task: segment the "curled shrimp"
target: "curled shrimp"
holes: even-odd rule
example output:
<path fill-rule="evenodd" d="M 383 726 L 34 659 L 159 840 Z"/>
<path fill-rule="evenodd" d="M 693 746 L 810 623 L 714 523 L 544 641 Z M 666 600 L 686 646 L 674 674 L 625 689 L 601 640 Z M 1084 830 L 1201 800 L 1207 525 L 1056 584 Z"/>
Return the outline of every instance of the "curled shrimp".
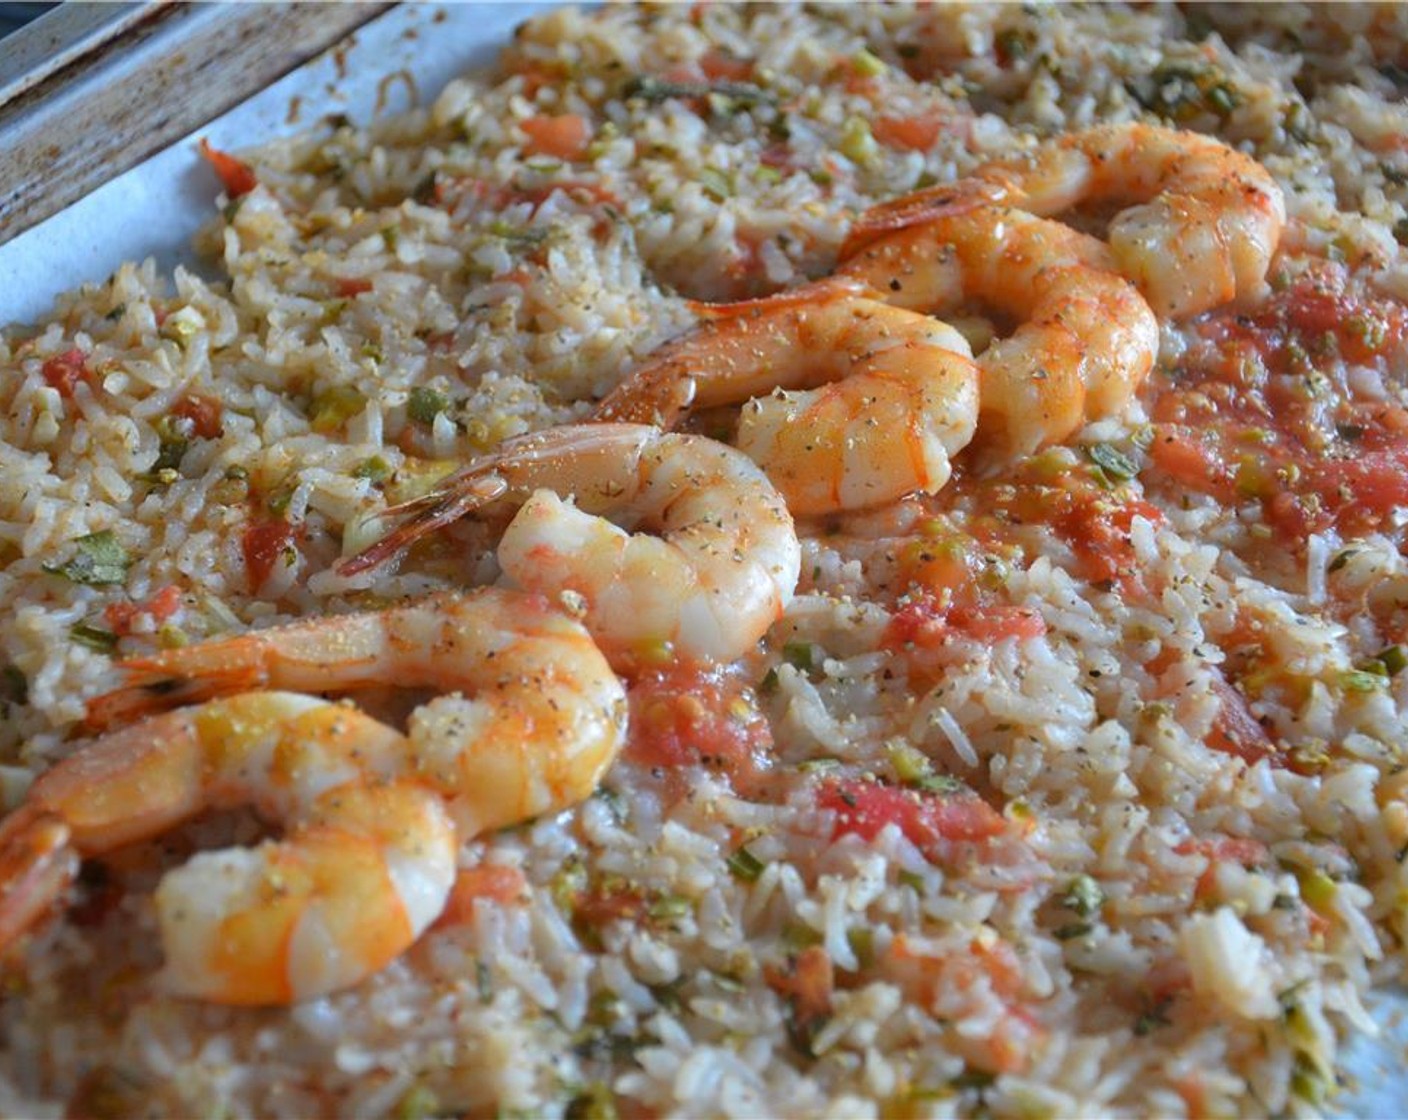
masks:
<path fill-rule="evenodd" d="M 1065 438 L 1087 421 L 1120 411 L 1151 370 L 1159 343 L 1157 321 L 1137 290 L 1111 270 L 1108 252 L 1102 242 L 1057 223 L 1016 209 L 985 204 L 930 215 L 928 219 L 872 241 L 838 268 L 838 275 L 864 283 L 899 307 L 941 314 L 976 300 L 1020 324 L 1010 336 L 995 342 L 978 355 L 979 383 L 978 438 L 1001 456 L 1016 457 Z"/>
<path fill-rule="evenodd" d="M 624 740 L 625 691 L 582 626 L 534 595 L 483 589 L 383 610 L 296 623 L 133 663 L 128 686 L 92 705 L 95 724 L 198 699 L 205 703 L 155 715 L 103 735 L 38 778 L 21 806 L 0 825 L 0 949 L 6 948 L 60 898 L 82 860 L 161 833 L 207 809 L 248 805 L 285 828 L 283 839 L 253 848 L 202 853 L 165 875 L 154 898 L 166 960 L 161 982 L 175 994 L 229 1004 L 279 1004 L 315 997 L 359 982 L 405 950 L 441 912 L 454 881 L 458 843 L 482 832 L 567 807 L 591 794 Z M 284 691 L 239 691 L 246 688 L 343 689 L 385 682 L 464 689 L 468 696 L 441 696 L 416 711 L 406 736 L 351 707 Z"/>
<path fill-rule="evenodd" d="M 937 492 L 951 476 L 950 457 L 972 440 L 977 414 L 977 373 L 968 344 L 955 329 L 932 318 L 881 302 L 861 284 L 832 278 L 779 296 L 703 310 L 708 317 L 699 327 L 656 352 L 599 405 L 593 419 L 647 421 L 671 428 L 688 408 L 750 401 L 741 414 L 734 443 L 763 468 L 797 516 L 873 506 L 915 491 Z"/>
<path fill-rule="evenodd" d="M 701 436 L 665 433 L 643 424 L 580 424 L 549 429 L 507 441 L 497 451 L 450 477 L 430 494 L 399 508 L 412 516 L 375 544 L 338 565 L 341 575 L 353 575 L 372 568 L 421 537 L 470 513 L 510 503 L 519 507 L 497 546 L 498 562 L 511 585 L 579 606 L 587 629 L 616 666 L 628 667 L 668 655 L 687 660 L 731 661 L 751 648 L 789 604 L 800 572 L 800 547 L 787 506 L 764 474 L 740 451 Z M 606 515 L 661 534 L 630 532 L 607 520 Z"/>
<path fill-rule="evenodd" d="M 927 222 L 935 213 L 961 212 L 977 205 L 999 203 L 1049 217 L 1083 203 L 1129 203 L 1109 223 L 1108 242 L 1115 268 L 1138 286 L 1157 315 L 1177 320 L 1260 292 L 1286 220 L 1284 195 L 1272 175 L 1257 161 L 1209 136 L 1136 122 L 1100 126 L 1060 137 L 1022 156 L 985 165 L 961 182 L 938 186 L 885 203 L 862 214 L 841 247 L 843 262 L 894 231 Z"/>

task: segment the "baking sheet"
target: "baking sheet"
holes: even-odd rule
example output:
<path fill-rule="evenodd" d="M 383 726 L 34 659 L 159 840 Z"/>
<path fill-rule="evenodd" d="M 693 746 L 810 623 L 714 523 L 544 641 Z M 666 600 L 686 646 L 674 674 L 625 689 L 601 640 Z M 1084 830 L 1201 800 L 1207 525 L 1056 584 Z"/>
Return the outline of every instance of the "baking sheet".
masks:
<path fill-rule="evenodd" d="M 194 148 L 201 136 L 219 149 L 236 150 L 309 127 L 325 114 L 341 111 L 359 123 L 409 108 L 414 97 L 427 104 L 447 81 L 465 70 L 490 63 L 517 24 L 556 1 L 537 3 L 402 4 L 362 27 L 344 43 L 293 72 L 234 109 L 0 247 L 0 323 L 31 322 L 47 314 L 55 296 L 83 282 L 101 282 L 123 261 L 153 257 L 168 276 L 175 266 L 201 267 L 189 246 L 192 236 L 212 215 L 220 184 Z M 1408 993 L 1396 992 L 1376 999 L 1373 1010 L 1384 1031 L 1378 1039 L 1360 1039 L 1347 1054 L 1347 1089 L 1330 1102 L 1335 1115 L 1388 1118 L 1407 1115 Z"/>
<path fill-rule="evenodd" d="M 363 27 L 338 46 L 50 218 L 0 246 L 0 323 L 31 322 L 47 313 L 55 296 L 83 282 L 100 282 L 123 261 L 154 257 L 167 275 L 176 264 L 197 265 L 189 244 L 198 227 L 210 218 L 220 183 L 194 149 L 201 136 L 219 149 L 238 150 L 309 127 L 325 114 L 342 111 L 358 123 L 409 108 L 413 95 L 429 102 L 449 79 L 469 68 L 491 62 L 516 25 L 547 3 L 407 4 L 397 7 Z"/>

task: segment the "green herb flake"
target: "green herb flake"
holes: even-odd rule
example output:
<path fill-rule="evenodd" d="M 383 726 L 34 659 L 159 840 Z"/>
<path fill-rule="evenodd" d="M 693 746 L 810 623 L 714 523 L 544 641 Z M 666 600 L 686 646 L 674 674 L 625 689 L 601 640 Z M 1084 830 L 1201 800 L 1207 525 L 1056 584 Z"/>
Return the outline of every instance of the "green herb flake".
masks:
<path fill-rule="evenodd" d="M 1297 872 L 1302 900 L 1313 910 L 1323 915 L 1333 908 L 1338 892 L 1338 885 L 1324 872 L 1317 870 Z"/>
<path fill-rule="evenodd" d="M 27 704 L 29 695 L 27 676 L 15 665 L 5 665 L 0 671 L 0 704 L 7 706 L 23 706 Z"/>
<path fill-rule="evenodd" d="M 706 194 L 716 202 L 722 202 L 733 196 L 735 192 L 734 185 L 731 177 L 725 172 L 716 168 L 707 166 L 700 169 L 697 176 L 699 183 Z"/>
<path fill-rule="evenodd" d="M 377 486 L 386 482 L 392 477 L 394 472 L 386 460 L 378 456 L 373 456 L 358 463 L 351 471 L 352 477 L 369 481 L 372 485 Z"/>
<path fill-rule="evenodd" d="M 789 665 L 803 672 L 811 672 L 816 668 L 812 643 L 804 641 L 790 641 L 784 644 L 783 653 L 783 659 Z"/>
<path fill-rule="evenodd" d="M 425 387 L 417 387 L 411 391 L 407 404 L 407 414 L 412 421 L 428 426 L 434 422 L 437 416 L 448 410 L 450 403 L 448 397 L 439 391 Z"/>
<path fill-rule="evenodd" d="M 996 1080 L 996 1075 L 990 1071 L 969 1068 L 963 1073 L 951 1079 L 950 1084 L 954 1089 L 984 1089 L 992 1086 Z"/>
<path fill-rule="evenodd" d="M 1105 901 L 1105 895 L 1097 882 L 1091 876 L 1083 874 L 1073 878 L 1067 886 L 1061 898 L 1062 906 L 1082 917 L 1088 917 L 1097 912 Z"/>
<path fill-rule="evenodd" d="M 679 1012 L 683 1007 L 683 990 L 687 982 L 687 977 L 681 976 L 671 981 L 649 987 L 651 994 L 659 1006 L 671 1012 Z"/>
<path fill-rule="evenodd" d="M 1348 563 L 1360 550 L 1351 548 L 1340 551 L 1332 558 L 1327 568 L 1328 573 L 1334 573 L 1339 571 L 1345 567 Z"/>
<path fill-rule="evenodd" d="M 905 741 L 896 739 L 887 743 L 886 748 L 889 761 L 897 779 L 901 784 L 914 785 L 933 775 L 933 765 L 928 756 Z"/>
<path fill-rule="evenodd" d="M 931 773 L 919 777 L 909 784 L 914 788 L 922 792 L 948 796 L 958 794 L 967 788 L 963 781 L 951 775 Z"/>
<path fill-rule="evenodd" d="M 487 224 L 486 230 L 491 235 L 516 245 L 531 246 L 540 244 L 549 236 L 546 229 L 516 226 L 505 221 L 497 219 Z"/>
<path fill-rule="evenodd" d="M 1390 677 L 1398 675 L 1408 664 L 1408 652 L 1403 645 L 1395 644 L 1382 650 L 1376 655 L 1375 659 L 1383 668 L 1385 674 Z"/>
<path fill-rule="evenodd" d="M 797 768 L 799 772 L 810 774 L 815 773 L 825 773 L 837 771 L 843 765 L 839 759 L 828 757 L 820 757 L 806 760 L 798 764 Z"/>
<path fill-rule="evenodd" d="M 1156 1002 L 1144 1013 L 1139 1016 L 1134 1025 L 1134 1034 L 1139 1037 L 1145 1037 L 1157 1028 L 1169 1025 L 1170 1021 L 1167 1014 L 1171 1001 L 1167 999 L 1163 999 Z"/>
<path fill-rule="evenodd" d="M 362 412 L 366 406 L 367 398 L 359 391 L 350 385 L 336 385 L 328 388 L 318 395 L 313 402 L 310 415 L 310 426 L 315 433 L 326 435 L 339 431 L 348 421 Z"/>
<path fill-rule="evenodd" d="M 1347 692 L 1358 693 L 1369 693 L 1383 687 L 1384 676 L 1379 673 L 1358 669 L 1343 672 L 1338 679 L 1342 689 Z"/>
<path fill-rule="evenodd" d="M 1057 939 L 1062 941 L 1071 940 L 1083 937 L 1091 933 L 1094 927 L 1090 923 L 1081 922 L 1062 925 L 1053 931 L 1053 936 Z"/>
<path fill-rule="evenodd" d="M 998 57 L 1001 63 L 1006 64 L 1023 58 L 1028 54 L 1029 45 L 1026 35 L 1020 28 L 1010 27 L 999 32 L 995 37 L 994 46 Z"/>
<path fill-rule="evenodd" d="M 742 107 L 774 103 L 777 99 L 775 94 L 755 84 L 735 81 L 703 82 L 674 82 L 648 76 L 633 78 L 622 90 L 623 99 L 639 98 L 649 102 L 660 102 L 673 99 L 689 100 L 708 99 L 713 95 L 726 98 Z"/>
<path fill-rule="evenodd" d="M 896 879 L 899 884 L 908 887 L 917 893 L 923 895 L 925 888 L 925 880 L 922 874 L 904 869 L 900 869 L 896 875 Z"/>
<path fill-rule="evenodd" d="M 884 61 L 867 49 L 862 48 L 852 56 L 851 63 L 856 75 L 863 78 L 877 77 L 884 74 L 889 69 Z"/>
<path fill-rule="evenodd" d="M 119 584 L 125 581 L 127 571 L 133 561 L 112 530 L 103 530 L 77 538 L 74 542 L 76 550 L 72 558 L 64 564 L 42 565 L 46 572 L 59 575 L 75 583 L 92 586 Z"/>
<path fill-rule="evenodd" d="M 70 626 L 69 635 L 75 643 L 101 653 L 110 654 L 116 650 L 119 640 L 118 635 L 108 630 L 82 623 Z"/>
<path fill-rule="evenodd" d="M 440 1114 L 440 1102 L 438 1096 L 425 1084 L 415 1084 L 405 1093 L 396 1104 L 393 1114 L 395 1120 L 430 1120 Z"/>
<path fill-rule="evenodd" d="M 647 915 L 653 922 L 668 923 L 678 921 L 689 915 L 693 908 L 690 900 L 686 897 L 679 895 L 665 895 L 653 902 L 647 910 Z"/>
<path fill-rule="evenodd" d="M 564 1120 L 618 1120 L 619 1115 L 612 1092 L 604 1082 L 593 1082 L 568 1102 L 563 1113 Z"/>
<path fill-rule="evenodd" d="M 747 847 L 743 846 L 737 849 L 727 857 L 726 864 L 730 872 L 734 877 L 746 882 L 754 882 L 758 880 L 766 868 L 767 864 L 752 853 Z"/>
<path fill-rule="evenodd" d="M 1120 481 L 1126 481 L 1138 476 L 1138 467 L 1128 456 L 1110 443 L 1101 443 L 1088 446 L 1085 450 L 1087 455 L 1109 478 Z"/>
<path fill-rule="evenodd" d="M 853 163 L 862 166 L 867 166 L 876 159 L 879 153 L 879 146 L 874 138 L 869 124 L 864 118 L 857 116 L 848 119 L 845 123 L 837 146 L 840 152 Z"/>

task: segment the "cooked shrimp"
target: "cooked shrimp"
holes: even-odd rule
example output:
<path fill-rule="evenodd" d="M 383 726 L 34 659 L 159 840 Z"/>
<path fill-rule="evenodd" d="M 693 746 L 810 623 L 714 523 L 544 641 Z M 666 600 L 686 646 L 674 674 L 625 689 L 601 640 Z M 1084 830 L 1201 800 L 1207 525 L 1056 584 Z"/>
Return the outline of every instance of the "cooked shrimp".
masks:
<path fill-rule="evenodd" d="M 838 269 L 839 275 L 865 283 L 898 307 L 941 314 L 975 300 L 1020 324 L 1010 337 L 996 341 L 977 357 L 979 384 L 978 439 L 1004 456 L 1018 456 L 1065 438 L 1087 421 L 1120 411 L 1152 368 L 1159 342 L 1157 320 L 1134 287 L 1110 270 L 1109 252 L 1101 242 L 1058 223 L 1015 209 L 987 204 L 956 208 L 872 241 Z"/>
<path fill-rule="evenodd" d="M 950 457 L 972 440 L 977 414 L 977 373 L 967 342 L 955 329 L 935 319 L 878 301 L 866 288 L 850 281 L 832 279 L 773 297 L 706 310 L 709 318 L 696 329 L 658 351 L 611 393 L 593 414 L 595 419 L 648 421 L 670 428 L 688 407 L 707 407 L 750 400 L 740 419 L 734 443 L 765 470 L 795 515 L 811 515 L 875 505 L 915 491 L 936 492 L 950 478 Z"/>
<path fill-rule="evenodd" d="M 985 165 L 961 182 L 934 187 L 878 206 L 862 215 L 840 249 L 843 261 L 895 230 L 926 222 L 935 213 L 960 212 L 982 202 L 1006 204 L 1042 216 L 1053 216 L 1084 202 L 1133 202 L 1110 221 L 1107 238 L 1115 267 L 1138 286 L 1158 316 L 1180 320 L 1229 301 L 1259 294 L 1286 220 L 1284 197 L 1278 183 L 1259 162 L 1211 137 L 1137 122 L 1106 125 L 1063 136 L 1022 156 Z"/>
<path fill-rule="evenodd" d="M 177 994 L 232 1004 L 270 1004 L 310 998 L 356 982 L 400 954 L 438 914 L 455 879 L 455 831 L 439 795 L 419 784 L 395 778 L 406 745 L 402 735 L 353 709 L 290 693 L 253 693 L 154 718 L 102 738 L 38 778 L 21 808 L 0 825 L 0 945 L 7 946 L 54 902 L 76 875 L 78 861 L 160 833 L 206 809 L 249 804 L 287 829 L 284 839 L 254 848 L 203 853 L 165 875 L 154 898 L 165 956 L 164 986 Z"/>
<path fill-rule="evenodd" d="M 506 503 L 520 506 L 501 539 L 496 555 L 508 581 L 517 587 L 581 606 L 586 627 L 614 665 L 628 667 L 669 655 L 688 660 L 732 660 L 750 649 L 789 604 L 800 572 L 800 548 L 790 513 L 767 477 L 740 451 L 700 436 L 662 433 L 654 427 L 626 424 L 581 424 L 550 429 L 508 441 L 498 451 L 455 474 L 427 496 L 400 508 L 413 516 L 374 545 L 338 566 L 347 576 L 372 568 L 425 534 L 467 515 Z M 629 532 L 604 519 L 605 514 L 660 533 Z"/>
<path fill-rule="evenodd" d="M 454 881 L 457 843 L 480 833 L 569 806 L 591 794 L 624 740 L 625 691 L 582 626 L 535 596 L 483 589 L 374 612 L 296 623 L 144 660 L 129 667 L 134 682 L 93 706 L 97 723 L 255 686 L 340 690 L 385 681 L 465 690 L 469 697 L 441 696 L 415 712 L 406 736 L 355 709 L 289 692 L 250 692 L 159 715 L 104 735 L 36 780 L 22 806 L 0 826 L 0 950 L 6 947 L 54 902 L 72 880 L 80 860 L 158 834 L 208 808 L 248 804 L 287 829 L 282 842 L 200 855 L 165 876 L 155 896 L 166 960 L 164 983 L 177 994 L 232 1004 L 274 1004 L 309 998 L 356 983 L 404 951 L 440 913 Z"/>

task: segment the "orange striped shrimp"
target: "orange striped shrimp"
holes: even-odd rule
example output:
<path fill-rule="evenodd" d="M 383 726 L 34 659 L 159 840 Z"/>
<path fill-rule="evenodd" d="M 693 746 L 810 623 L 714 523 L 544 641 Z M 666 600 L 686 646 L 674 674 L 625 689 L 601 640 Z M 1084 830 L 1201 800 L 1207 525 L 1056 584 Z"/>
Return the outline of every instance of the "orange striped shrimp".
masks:
<path fill-rule="evenodd" d="M 1012 208 L 980 203 L 939 212 L 870 241 L 837 269 L 839 276 L 864 283 L 899 307 L 941 314 L 975 301 L 1020 324 L 1009 337 L 996 341 L 976 357 L 979 373 L 978 440 L 1004 457 L 1018 457 L 1065 438 L 1089 420 L 1117 413 L 1152 369 L 1159 341 L 1157 320 L 1137 290 L 1113 271 L 1109 251 L 1101 242 L 1058 223 Z"/>
<path fill-rule="evenodd" d="M 498 562 L 509 584 L 580 607 L 585 626 L 615 666 L 626 668 L 671 656 L 682 660 L 728 661 L 750 650 L 790 603 L 800 572 L 800 545 L 786 504 L 764 474 L 740 451 L 701 436 L 665 433 L 643 424 L 578 424 L 549 429 L 506 441 L 498 450 L 447 479 L 431 493 L 390 512 L 410 512 L 410 518 L 373 545 L 338 565 L 341 575 L 355 575 L 385 561 L 418 538 L 471 513 L 519 506 L 497 546 Z M 606 518 L 610 516 L 649 532 L 628 532 Z"/>
<path fill-rule="evenodd" d="M 406 950 L 441 912 L 454 884 L 458 845 L 477 834 L 570 806 L 591 794 L 624 741 L 625 691 L 582 626 L 535 596 L 483 589 L 380 611 L 302 622 L 152 658 L 129 667 L 133 682 L 93 706 L 96 724 L 198 699 L 204 704 L 156 715 L 103 735 L 36 779 L 20 807 L 0 825 L 0 951 L 9 947 L 61 898 L 84 859 L 160 834 L 208 809 L 248 805 L 284 828 L 283 839 L 254 848 L 202 853 L 165 875 L 154 898 L 166 961 L 159 983 L 175 994 L 229 1005 L 281 1004 L 316 997 L 357 983 Z M 416 711 L 405 736 L 354 708 L 286 691 L 240 691 L 247 688 L 344 689 L 384 681 L 464 689 L 469 697 L 441 696 Z"/>
<path fill-rule="evenodd" d="M 648 422 L 672 428 L 687 409 L 747 401 L 733 442 L 764 469 L 795 515 L 806 516 L 876 505 L 915 491 L 936 492 L 950 478 L 950 458 L 972 439 L 977 416 L 978 379 L 968 344 L 955 329 L 935 319 L 884 303 L 862 285 L 833 278 L 776 296 L 727 306 L 699 308 L 708 317 L 698 328 L 657 351 L 598 406 L 593 419 Z"/>
<path fill-rule="evenodd" d="M 1111 220 L 1107 236 L 1114 268 L 1136 284 L 1158 316 L 1179 320 L 1227 302 L 1260 294 L 1286 220 L 1284 195 L 1273 177 L 1259 162 L 1211 137 L 1138 122 L 1104 125 L 1057 138 L 1024 155 L 987 164 L 963 180 L 901 197 L 863 213 L 841 247 L 840 260 L 847 261 L 873 242 L 942 213 L 960 213 L 981 204 L 1005 204 L 1047 218 L 1086 202 L 1131 203 Z"/>

